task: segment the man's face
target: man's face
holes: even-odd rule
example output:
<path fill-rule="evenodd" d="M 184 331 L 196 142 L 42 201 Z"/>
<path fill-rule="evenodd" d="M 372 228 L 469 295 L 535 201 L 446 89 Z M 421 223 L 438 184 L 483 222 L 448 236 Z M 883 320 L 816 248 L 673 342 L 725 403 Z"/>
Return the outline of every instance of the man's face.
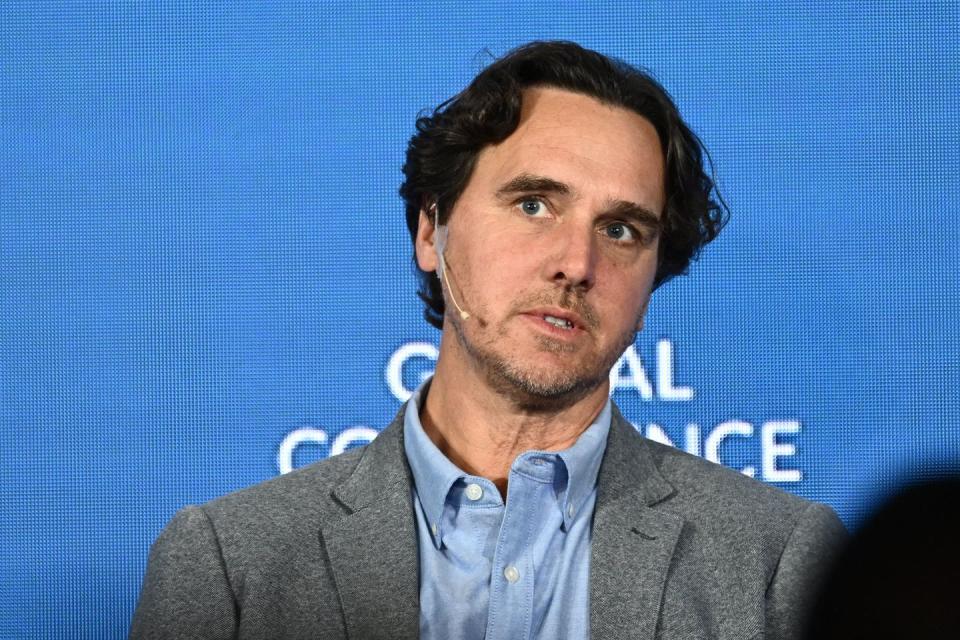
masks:
<path fill-rule="evenodd" d="M 448 366 L 474 369 L 496 388 L 529 405 L 575 400 L 607 383 L 609 370 L 640 328 L 656 272 L 659 218 L 664 207 L 664 162 L 657 133 L 650 122 L 631 111 L 602 104 L 591 97 L 553 88 L 535 88 L 525 91 L 520 125 L 503 143 L 485 148 L 478 156 L 472 176 L 449 216 L 445 256 L 447 266 L 445 340 L 452 331 L 457 342 L 441 352 Z M 421 212 L 416 248 L 418 263 L 426 272 L 438 268 L 432 212 Z M 450 300 L 449 290 L 471 318 L 462 320 Z"/>

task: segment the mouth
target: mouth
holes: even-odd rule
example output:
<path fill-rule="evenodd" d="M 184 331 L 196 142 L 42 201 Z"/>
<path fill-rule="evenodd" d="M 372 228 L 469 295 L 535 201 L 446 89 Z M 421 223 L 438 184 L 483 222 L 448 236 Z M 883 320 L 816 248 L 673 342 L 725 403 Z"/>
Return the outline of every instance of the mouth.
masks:
<path fill-rule="evenodd" d="M 575 325 L 570 321 L 566 319 L 547 314 L 543 316 L 545 322 L 562 329 L 573 329 Z"/>
<path fill-rule="evenodd" d="M 557 308 L 540 308 L 527 311 L 522 314 L 532 320 L 541 327 L 556 335 L 574 336 L 586 332 L 586 326 L 582 318 L 577 313 Z"/>

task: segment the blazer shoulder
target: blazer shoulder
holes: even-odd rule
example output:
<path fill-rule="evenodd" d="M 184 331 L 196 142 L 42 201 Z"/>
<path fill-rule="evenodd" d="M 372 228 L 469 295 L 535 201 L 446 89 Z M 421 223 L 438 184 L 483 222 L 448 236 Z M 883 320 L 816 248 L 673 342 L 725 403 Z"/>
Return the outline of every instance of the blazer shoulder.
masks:
<path fill-rule="evenodd" d="M 247 547 L 251 551 L 258 551 L 257 545 L 268 543 L 278 544 L 286 540 L 315 536 L 319 528 L 339 520 L 384 492 L 403 492 L 407 486 L 404 481 L 408 473 L 402 451 L 402 413 L 370 443 L 213 500 L 200 506 L 227 547 Z"/>
<path fill-rule="evenodd" d="M 404 483 L 406 471 L 398 429 L 392 424 L 369 444 L 201 504 L 183 508 L 164 529 L 153 548 L 137 616 L 138 637 L 154 637 L 153 631 L 174 625 L 177 631 L 164 637 L 345 637 L 343 613 L 338 604 L 338 593 L 325 531 L 336 531 L 378 497 L 404 509 L 411 497 Z M 178 614 L 180 606 L 197 609 L 197 616 L 187 617 Z M 215 621 L 214 635 L 196 619 Z"/>
<path fill-rule="evenodd" d="M 322 556 L 319 533 L 322 526 L 344 512 L 331 496 L 336 487 L 350 476 L 364 454 L 353 450 L 197 506 L 186 506 L 175 515 L 153 545 L 130 638 L 344 637 L 338 608 L 318 607 L 317 603 L 335 601 L 336 591 Z"/>
<path fill-rule="evenodd" d="M 319 461 L 248 487 L 224 495 L 199 506 L 220 535 L 230 536 L 234 532 L 242 538 L 248 538 L 260 531 L 285 532 L 299 529 L 307 523 L 316 524 L 343 513 L 343 509 L 334 496 L 335 490 L 351 476 L 362 458 L 365 447 L 360 447 L 330 458 Z"/>
<path fill-rule="evenodd" d="M 214 512 L 222 512 L 237 508 L 244 508 L 276 503 L 286 503 L 292 500 L 298 502 L 303 499 L 315 499 L 321 496 L 328 496 L 331 491 L 346 480 L 357 467 L 368 445 L 364 445 L 335 456 L 321 460 L 239 490 L 221 496 L 203 505 L 207 509 Z"/>
<path fill-rule="evenodd" d="M 732 469 L 688 453 L 679 449 L 644 438 L 645 443 L 659 471 L 675 490 L 675 498 L 733 513 L 747 512 L 753 518 L 771 518 L 780 519 L 789 514 L 800 514 L 814 503 L 806 499 Z"/>
<path fill-rule="evenodd" d="M 659 472 L 674 487 L 674 492 L 657 507 L 683 516 L 695 537 L 740 553 L 759 553 L 768 567 L 776 566 L 789 548 L 805 548 L 805 561 L 812 564 L 822 564 L 840 549 L 847 539 L 847 531 L 832 508 L 809 500 L 721 465 L 705 460 L 673 447 L 643 439 Z"/>

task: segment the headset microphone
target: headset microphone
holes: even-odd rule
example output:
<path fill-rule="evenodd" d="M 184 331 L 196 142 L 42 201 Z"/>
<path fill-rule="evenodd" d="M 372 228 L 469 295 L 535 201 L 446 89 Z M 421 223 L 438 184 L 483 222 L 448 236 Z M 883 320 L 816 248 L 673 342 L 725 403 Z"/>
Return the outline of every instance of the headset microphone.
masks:
<path fill-rule="evenodd" d="M 447 230 L 446 226 L 442 227 L 439 224 L 439 215 L 436 206 L 434 206 L 435 220 L 435 242 L 439 263 L 438 270 L 441 282 L 446 278 L 447 284 L 447 289 L 450 295 L 451 300 L 457 309 L 462 320 L 468 319 L 472 316 L 459 305 L 454 295 L 450 277 L 447 274 L 447 270 L 444 258 Z"/>

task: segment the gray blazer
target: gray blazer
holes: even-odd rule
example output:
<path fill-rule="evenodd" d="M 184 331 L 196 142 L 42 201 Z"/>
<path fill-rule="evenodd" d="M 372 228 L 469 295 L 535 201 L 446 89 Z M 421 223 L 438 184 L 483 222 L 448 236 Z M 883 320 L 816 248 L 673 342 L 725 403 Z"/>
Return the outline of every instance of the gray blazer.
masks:
<path fill-rule="evenodd" d="M 177 514 L 154 543 L 130 635 L 133 639 L 308 638 L 417 638 L 419 629 L 418 548 L 411 494 L 411 477 L 402 446 L 402 413 L 370 444 L 199 506 L 186 507 Z M 599 478 L 592 536 L 590 576 L 591 634 L 593 638 L 727 639 L 794 638 L 820 571 L 846 532 L 833 511 L 683 452 L 645 439 L 615 410 Z"/>

